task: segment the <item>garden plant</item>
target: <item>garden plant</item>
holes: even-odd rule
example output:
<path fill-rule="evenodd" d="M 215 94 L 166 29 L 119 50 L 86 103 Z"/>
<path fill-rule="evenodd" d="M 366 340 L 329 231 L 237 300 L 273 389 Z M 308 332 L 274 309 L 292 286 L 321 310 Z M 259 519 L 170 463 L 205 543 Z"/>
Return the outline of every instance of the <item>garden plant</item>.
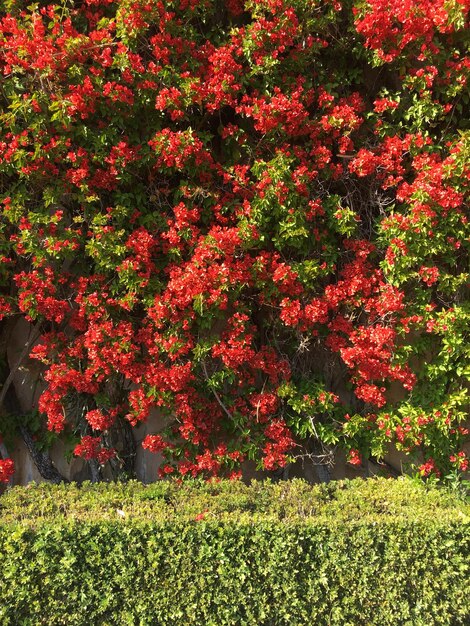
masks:
<path fill-rule="evenodd" d="M 6 355 L 11 326 L 22 317 L 31 325 L 23 356 L 40 361 L 45 385 L 34 418 L 3 410 L 0 429 L 3 439 L 0 481 L 8 481 L 14 471 L 8 442 L 21 435 L 43 450 L 57 437 L 100 473 L 133 475 L 137 426 L 158 410 L 163 428 L 145 437 L 143 447 L 164 457 L 159 476 L 238 476 L 246 459 L 266 470 L 276 470 L 301 457 L 323 462 L 341 448 L 352 465 L 383 457 L 391 447 L 403 451 L 423 478 L 467 470 L 468 336 L 468 186 L 470 175 L 468 0 L 64 0 L 60 1 L 0 0 L 0 311 L 3 355 L 1 404 L 13 390 Z"/>

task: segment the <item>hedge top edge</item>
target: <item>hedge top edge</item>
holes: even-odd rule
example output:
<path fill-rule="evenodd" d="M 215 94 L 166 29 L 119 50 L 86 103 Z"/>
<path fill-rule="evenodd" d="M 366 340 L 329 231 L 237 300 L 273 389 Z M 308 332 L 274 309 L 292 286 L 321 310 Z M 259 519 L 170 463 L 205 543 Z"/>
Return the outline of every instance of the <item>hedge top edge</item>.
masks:
<path fill-rule="evenodd" d="M 145 486 L 133 480 L 127 483 L 76 484 L 62 485 L 36 484 L 8 489 L 0 499 L 0 525 L 18 524 L 31 526 L 79 521 L 93 523 L 112 522 L 153 523 L 160 524 L 192 521 L 199 522 L 261 523 L 265 521 L 282 520 L 288 523 L 330 524 L 335 523 L 402 523 L 425 522 L 446 523 L 452 522 L 469 524 L 470 520 L 470 504 L 464 502 L 455 494 L 433 486 L 418 484 L 408 479 L 398 480 L 380 479 L 338 481 L 330 484 L 312 485 L 297 479 L 287 482 L 253 482 L 249 485 L 236 481 L 179 484 L 172 481 L 163 481 Z"/>

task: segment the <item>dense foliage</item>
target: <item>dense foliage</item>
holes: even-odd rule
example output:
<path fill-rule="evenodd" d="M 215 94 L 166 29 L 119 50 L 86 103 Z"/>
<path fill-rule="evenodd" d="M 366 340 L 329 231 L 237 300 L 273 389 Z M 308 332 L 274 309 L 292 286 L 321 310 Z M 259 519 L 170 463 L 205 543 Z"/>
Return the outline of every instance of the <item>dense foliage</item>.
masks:
<path fill-rule="evenodd" d="M 469 310 L 464 288 L 468 282 L 468 218 L 463 207 L 469 179 L 468 76 L 470 65 L 465 46 L 469 0 L 120 0 L 64 0 L 57 2 L 2 0 L 0 26 L 1 111 L 0 116 L 1 283 L 0 314 L 6 319 L 24 315 L 40 338 L 30 355 L 44 364 L 45 390 L 38 405 L 50 432 L 74 438 L 75 455 L 132 473 L 132 431 L 156 407 L 166 418 L 166 429 L 146 437 L 142 446 L 167 458 L 160 475 L 238 475 L 242 460 L 252 459 L 271 471 L 302 455 L 324 460 L 338 445 L 346 450 L 351 463 L 360 464 L 363 457 L 382 457 L 390 445 L 409 453 L 423 476 L 468 468 L 464 449 Z M 12 470 L 10 461 L 0 461 L 0 480 L 7 480 Z"/>
<path fill-rule="evenodd" d="M 122 485 L 55 486 L 43 485 L 9 490 L 0 501 L 0 552 L 2 556 L 2 575 L 0 579 L 0 618 L 3 625 L 36 624 L 40 615 L 45 625 L 139 625 L 278 626 L 285 625 L 394 626 L 398 623 L 409 626 L 464 625 L 470 615 L 467 588 L 470 542 L 469 507 L 447 493 L 405 480 L 335 482 L 314 488 L 300 481 L 247 485 L 237 481 L 207 484 L 201 487 L 179 486 L 162 481 L 146 487 L 136 483 Z"/>

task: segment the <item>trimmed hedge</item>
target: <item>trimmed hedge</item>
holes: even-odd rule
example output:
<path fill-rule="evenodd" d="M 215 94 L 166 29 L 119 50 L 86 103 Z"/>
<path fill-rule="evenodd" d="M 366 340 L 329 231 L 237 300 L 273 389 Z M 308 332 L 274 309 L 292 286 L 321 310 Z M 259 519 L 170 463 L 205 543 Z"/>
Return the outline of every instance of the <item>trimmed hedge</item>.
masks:
<path fill-rule="evenodd" d="M 8 490 L 0 499 L 0 625 L 5 626 L 37 625 L 274 626 L 359 626 L 467 624 L 470 617 L 468 598 L 470 507 L 450 493 L 404 480 L 346 481 L 312 487 L 301 481 L 245 485 L 240 482 L 192 485 L 161 482 L 146 486 L 137 483 L 53 486 L 45 484 Z"/>

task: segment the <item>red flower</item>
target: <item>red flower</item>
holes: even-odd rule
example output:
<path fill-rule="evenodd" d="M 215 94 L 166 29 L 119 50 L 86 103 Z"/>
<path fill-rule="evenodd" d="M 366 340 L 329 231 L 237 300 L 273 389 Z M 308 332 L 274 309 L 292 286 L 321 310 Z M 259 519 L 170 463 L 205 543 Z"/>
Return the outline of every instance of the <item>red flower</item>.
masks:
<path fill-rule="evenodd" d="M 347 462 L 355 466 L 360 466 L 362 463 L 362 459 L 360 454 L 358 450 L 356 449 L 351 449 L 349 452 L 347 459 Z"/>
<path fill-rule="evenodd" d="M 105 414 L 99 409 L 95 409 L 86 413 L 85 417 L 91 427 L 95 430 L 100 430 L 104 431 L 111 427 L 115 420 L 115 416 L 111 413 Z"/>
<path fill-rule="evenodd" d="M 436 466 L 434 459 L 430 458 L 425 462 L 417 468 L 419 472 L 422 477 L 427 477 L 431 474 L 433 473 L 437 476 L 440 476 L 440 473 Z"/>
<path fill-rule="evenodd" d="M 10 479 L 14 473 L 15 469 L 13 460 L 10 458 L 4 460 L 0 460 L 0 482 L 8 483 Z"/>
<path fill-rule="evenodd" d="M 101 442 L 101 438 L 99 437 L 83 436 L 80 443 L 74 448 L 74 455 L 88 460 L 97 459 L 100 464 L 103 465 L 117 454 L 113 448 L 109 449 L 102 447 Z"/>
<path fill-rule="evenodd" d="M 439 269 L 436 267 L 430 267 L 422 266 L 419 271 L 419 274 L 423 281 L 429 286 L 431 286 L 436 283 L 439 277 Z"/>

